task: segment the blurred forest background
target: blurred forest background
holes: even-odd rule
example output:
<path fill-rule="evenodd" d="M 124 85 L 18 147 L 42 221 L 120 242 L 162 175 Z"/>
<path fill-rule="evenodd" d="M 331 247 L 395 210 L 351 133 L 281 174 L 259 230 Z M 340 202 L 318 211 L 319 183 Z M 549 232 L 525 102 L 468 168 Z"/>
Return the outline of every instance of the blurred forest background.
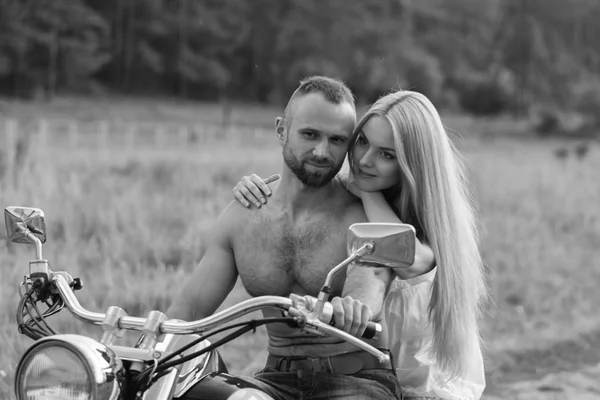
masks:
<path fill-rule="evenodd" d="M 49 233 L 43 252 L 53 268 L 83 279 L 84 289 L 76 293 L 84 307 L 99 313 L 116 304 L 130 315 L 142 316 L 152 309 L 167 310 L 173 294 L 200 259 L 215 219 L 232 197 L 232 186 L 251 172 L 266 177 L 281 170 L 281 150 L 273 136 L 272 125 L 301 78 L 315 73 L 344 79 L 356 95 L 360 113 L 381 94 L 398 87 L 424 92 L 442 112 L 449 134 L 467 158 L 481 225 L 481 251 L 487 267 L 491 298 L 483 328 L 487 384 L 485 399 L 597 398 L 600 391 L 600 303 L 598 253 L 600 238 L 600 145 L 600 28 L 600 0 L 0 0 L 0 208 L 17 205 L 43 208 Z M 14 399 L 13 382 L 17 362 L 32 342 L 17 331 L 15 312 L 19 300 L 18 287 L 32 255 L 32 247 L 1 240 L 0 245 L 0 298 L 0 399 Z M 266 341 L 264 328 L 225 345 L 221 351 L 233 373 L 253 374 L 264 365 Z M 76 321 L 66 310 L 50 320 L 60 333 L 82 332 L 99 338 L 98 329 Z M 249 298 L 239 281 L 223 307 Z"/>
<path fill-rule="evenodd" d="M 580 116 L 591 124 L 597 124 L 595 112 L 600 106 L 600 2 L 596 0 L 368 0 L 357 1 L 335 0 L 0 0 L 0 94 L 25 98 L 52 98 L 58 94 L 73 93 L 99 94 L 116 93 L 162 96 L 218 101 L 226 107 L 232 101 L 270 103 L 283 101 L 296 86 L 299 78 L 313 74 L 331 75 L 344 79 L 362 102 L 370 102 L 392 87 L 410 88 L 425 93 L 441 108 L 479 115 L 494 115 L 504 113 L 550 115 L 560 112 Z"/>

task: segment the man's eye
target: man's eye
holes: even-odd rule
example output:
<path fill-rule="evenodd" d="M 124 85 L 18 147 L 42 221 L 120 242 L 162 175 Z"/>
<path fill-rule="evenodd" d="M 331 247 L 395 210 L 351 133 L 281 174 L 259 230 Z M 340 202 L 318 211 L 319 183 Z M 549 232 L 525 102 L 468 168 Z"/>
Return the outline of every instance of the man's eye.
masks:
<path fill-rule="evenodd" d="M 331 142 L 335 144 L 341 144 L 345 143 L 345 140 L 340 138 L 333 138 L 335 139 L 331 139 Z"/>
<path fill-rule="evenodd" d="M 316 137 L 316 133 L 314 132 L 303 132 L 304 136 L 311 138 L 312 138 Z"/>

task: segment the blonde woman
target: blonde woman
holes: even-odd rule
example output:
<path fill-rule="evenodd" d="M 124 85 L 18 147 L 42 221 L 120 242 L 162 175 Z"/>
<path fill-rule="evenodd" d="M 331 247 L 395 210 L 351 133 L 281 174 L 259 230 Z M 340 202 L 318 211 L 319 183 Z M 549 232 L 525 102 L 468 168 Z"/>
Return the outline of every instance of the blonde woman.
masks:
<path fill-rule="evenodd" d="M 362 200 L 367 219 L 371 222 L 401 222 L 413 225 L 417 233 L 416 261 L 410 269 L 395 269 L 396 277 L 385 299 L 384 316 L 388 330 L 388 345 L 395 359 L 395 366 L 404 396 L 451 399 L 479 399 L 485 387 L 485 379 L 478 324 L 486 292 L 475 218 L 461 156 L 450 141 L 437 110 L 425 95 L 410 91 L 399 91 L 384 96 L 375 103 L 359 122 L 355 131 L 356 139 L 348 155 L 350 174 L 338 176 L 350 191 Z M 234 189 L 234 196 L 244 204 L 266 202 L 267 184 L 277 179 L 276 175 L 265 181 L 255 175 L 244 178 Z"/>

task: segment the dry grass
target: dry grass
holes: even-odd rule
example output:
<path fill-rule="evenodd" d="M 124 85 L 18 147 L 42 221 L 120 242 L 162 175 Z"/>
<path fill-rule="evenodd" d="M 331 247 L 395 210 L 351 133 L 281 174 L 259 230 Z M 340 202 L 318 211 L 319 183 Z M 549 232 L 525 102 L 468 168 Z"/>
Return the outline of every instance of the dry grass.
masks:
<path fill-rule="evenodd" d="M 39 149 L 30 140 L 9 146 L 0 139 L 0 206 L 22 205 L 42 208 L 46 214 L 48 241 L 43 250 L 53 269 L 63 269 L 84 279 L 84 288 L 78 295 L 84 306 L 95 311 L 105 310 L 109 305 L 120 305 L 131 315 L 141 315 L 152 309 L 165 309 L 187 273 L 199 260 L 204 233 L 231 198 L 231 188 L 244 173 L 255 172 L 264 176 L 280 170 L 279 151 L 273 139 L 265 138 L 253 144 L 232 140 L 169 150 L 124 150 L 114 146 L 110 152 L 54 147 Z M 508 140 L 482 141 L 475 138 L 465 140 L 462 146 L 470 161 L 483 224 L 483 253 L 489 269 L 489 283 L 493 299 L 485 325 L 486 353 L 489 371 L 501 371 L 505 350 L 536 348 L 600 326 L 597 310 L 600 294 L 596 287 L 600 278 L 597 257 L 600 240 L 600 181 L 596 177 L 600 167 L 599 148 L 592 147 L 586 159 L 557 159 L 553 152 L 558 143 Z M 14 314 L 18 300 L 17 287 L 33 254 L 33 247 L 2 242 L 0 248 L 2 275 L 0 291 L 4 304 L 0 311 L 0 398 L 12 398 L 12 382 L 15 364 L 30 341 L 17 333 Z M 264 329 L 253 335 L 248 334 L 222 350 L 232 372 L 251 373 L 263 364 L 265 343 Z M 60 331 L 92 332 L 99 336 L 98 329 L 82 326 L 63 311 L 54 321 Z M 239 284 L 225 303 L 230 305 L 248 296 Z M 471 120 L 470 125 L 453 125 L 458 132 L 478 128 Z M 270 119 L 276 113 L 266 110 L 261 117 Z M 12 103 L 10 112 L 17 114 L 18 107 Z"/>

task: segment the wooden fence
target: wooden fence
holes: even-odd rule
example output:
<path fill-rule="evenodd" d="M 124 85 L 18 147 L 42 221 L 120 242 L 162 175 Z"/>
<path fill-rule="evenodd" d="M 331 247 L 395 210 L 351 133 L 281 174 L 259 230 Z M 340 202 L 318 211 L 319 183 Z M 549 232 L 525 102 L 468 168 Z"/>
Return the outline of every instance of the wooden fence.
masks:
<path fill-rule="evenodd" d="M 26 136 L 30 140 L 34 140 L 39 148 L 57 147 L 74 149 L 83 147 L 88 148 L 106 149 L 115 147 L 124 148 L 152 148 L 156 149 L 179 148 L 196 148 L 207 143 L 232 142 L 241 144 L 264 143 L 270 135 L 274 135 L 273 131 L 262 128 L 243 126 L 226 126 L 198 124 L 155 123 L 108 121 L 87 121 L 56 119 L 39 119 L 30 121 L 11 119 L 0 119 L 0 146 Z"/>

